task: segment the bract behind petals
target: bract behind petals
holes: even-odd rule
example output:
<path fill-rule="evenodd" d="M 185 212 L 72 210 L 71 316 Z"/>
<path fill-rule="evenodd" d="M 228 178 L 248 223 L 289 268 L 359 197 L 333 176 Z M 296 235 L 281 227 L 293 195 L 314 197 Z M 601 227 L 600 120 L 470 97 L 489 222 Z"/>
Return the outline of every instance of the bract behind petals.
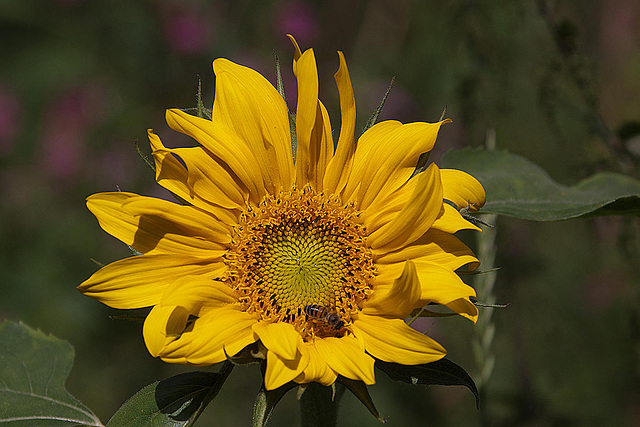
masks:
<path fill-rule="evenodd" d="M 293 162 L 291 148 L 291 137 L 287 107 L 283 98 L 273 86 L 261 75 L 252 69 L 241 66 L 225 59 L 216 59 L 212 65 L 216 76 L 216 87 L 212 115 L 213 122 L 224 125 L 233 131 L 239 138 L 247 143 L 261 167 L 267 188 L 274 195 L 283 188 L 288 190 L 293 182 Z"/>
<path fill-rule="evenodd" d="M 387 319 L 376 316 L 372 316 L 361 313 L 352 325 L 354 334 L 361 336 L 365 343 L 366 351 L 374 357 L 381 360 L 406 365 L 414 365 L 432 362 L 440 359 L 445 356 L 446 352 L 442 346 L 430 338 L 418 332 L 406 325 L 404 321 L 399 319 Z"/>

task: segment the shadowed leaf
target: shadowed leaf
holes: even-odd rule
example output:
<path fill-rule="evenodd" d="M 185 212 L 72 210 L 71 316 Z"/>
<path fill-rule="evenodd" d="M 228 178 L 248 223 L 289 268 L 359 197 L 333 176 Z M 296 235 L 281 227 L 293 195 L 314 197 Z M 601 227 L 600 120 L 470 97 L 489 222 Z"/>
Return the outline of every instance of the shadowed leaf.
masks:
<path fill-rule="evenodd" d="M 123 404 L 106 425 L 110 427 L 128 426 L 126 427 L 145 426 L 163 427 L 168 426 L 175 427 L 192 426 L 206 406 L 218 393 L 228 373 L 191 372 L 178 375 L 152 384 L 142 389 Z"/>
<path fill-rule="evenodd" d="M 367 387 L 363 382 L 359 381 L 352 380 L 344 377 L 341 377 L 337 380 L 341 383 L 348 389 L 361 401 L 374 417 L 376 417 L 381 423 L 386 423 L 386 420 L 380 416 L 377 410 L 371 397 L 368 392 Z"/>
<path fill-rule="evenodd" d="M 403 365 L 376 360 L 376 367 L 383 371 L 392 379 L 414 385 L 418 384 L 425 385 L 461 385 L 466 387 L 473 393 L 476 400 L 476 407 L 479 408 L 479 394 L 474 381 L 463 368 L 447 359 L 440 359 L 438 361 L 426 364 L 414 365 Z"/>
<path fill-rule="evenodd" d="M 28 327 L 21 323 L 6 321 L 0 325 L 0 424 L 9 423 L 13 426 L 99 426 L 103 425 L 95 415 L 65 390 L 64 383 L 73 365 L 74 353 L 73 347 L 67 342 Z"/>
<path fill-rule="evenodd" d="M 628 214 L 636 215 L 640 214 L 640 182 L 628 176 L 612 173 L 598 173 L 570 187 L 565 186 L 553 181 L 543 169 L 522 157 L 502 151 L 491 151 L 470 148 L 445 153 L 440 162 L 441 167 L 459 169 L 471 174 L 481 182 L 487 192 L 487 202 L 481 211 L 485 213 L 492 213 L 506 215 L 524 219 L 543 221 L 561 220 L 570 218 Z"/>
<path fill-rule="evenodd" d="M 254 405 L 252 427 L 265 427 L 273 410 L 277 404 L 288 391 L 297 386 L 294 382 L 290 382 L 274 390 L 267 391 L 263 385 L 256 398 Z"/>

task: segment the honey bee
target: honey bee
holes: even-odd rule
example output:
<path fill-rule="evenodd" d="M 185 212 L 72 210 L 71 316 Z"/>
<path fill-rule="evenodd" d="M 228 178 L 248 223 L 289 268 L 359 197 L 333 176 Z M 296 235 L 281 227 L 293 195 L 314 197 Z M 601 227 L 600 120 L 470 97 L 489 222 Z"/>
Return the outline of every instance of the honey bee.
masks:
<path fill-rule="evenodd" d="M 322 305 L 318 304 L 309 304 L 304 308 L 304 312 L 312 319 L 318 320 L 323 322 L 335 330 L 339 330 L 344 326 L 344 322 L 337 313 Z"/>

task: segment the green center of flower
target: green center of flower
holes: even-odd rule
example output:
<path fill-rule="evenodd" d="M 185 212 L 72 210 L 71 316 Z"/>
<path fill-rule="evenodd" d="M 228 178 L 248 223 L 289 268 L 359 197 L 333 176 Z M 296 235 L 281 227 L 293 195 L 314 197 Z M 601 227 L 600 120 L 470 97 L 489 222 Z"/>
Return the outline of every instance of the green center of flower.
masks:
<path fill-rule="evenodd" d="M 316 335 L 327 336 L 341 334 L 340 330 L 349 323 L 352 314 L 359 310 L 362 302 L 371 292 L 369 283 L 375 274 L 372 252 L 365 246 L 365 230 L 359 219 L 359 213 L 350 205 L 344 206 L 339 201 L 305 187 L 265 198 L 258 207 L 249 209 L 242 214 L 240 224 L 235 230 L 231 249 L 227 255 L 230 285 L 241 293 L 240 299 L 248 312 L 259 314 L 263 320 L 274 322 L 283 321 L 294 324 L 305 336 Z"/>

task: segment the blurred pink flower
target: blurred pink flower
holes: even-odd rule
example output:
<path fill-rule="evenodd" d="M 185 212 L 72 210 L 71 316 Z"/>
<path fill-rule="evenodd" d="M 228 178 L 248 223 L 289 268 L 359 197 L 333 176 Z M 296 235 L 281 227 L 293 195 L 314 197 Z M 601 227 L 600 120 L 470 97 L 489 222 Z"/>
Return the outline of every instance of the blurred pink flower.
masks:
<path fill-rule="evenodd" d="M 318 25 L 315 11 L 310 3 L 306 1 L 288 1 L 277 4 L 273 15 L 275 27 L 278 34 L 293 34 L 298 40 L 302 40 L 306 44 L 312 43 L 316 39 Z"/>
<path fill-rule="evenodd" d="M 197 10 L 173 9 L 166 14 L 165 25 L 165 30 L 167 39 L 170 49 L 180 53 L 193 54 L 200 53 L 206 50 L 210 44 L 212 38 L 211 29 L 211 24 L 203 13 Z"/>
<path fill-rule="evenodd" d="M 92 126 L 104 120 L 106 109 L 105 100 L 108 98 L 103 87 L 96 85 L 86 84 L 85 86 L 74 88 L 52 103 L 46 109 L 43 125 L 41 144 L 42 163 L 45 171 L 53 178 L 65 180 L 75 178 L 81 171 L 85 161 L 86 143 L 87 134 Z"/>
<path fill-rule="evenodd" d="M 10 90 L 0 86 L 0 158 L 9 155 L 15 145 L 15 141 L 22 127 L 22 102 L 18 96 Z"/>

